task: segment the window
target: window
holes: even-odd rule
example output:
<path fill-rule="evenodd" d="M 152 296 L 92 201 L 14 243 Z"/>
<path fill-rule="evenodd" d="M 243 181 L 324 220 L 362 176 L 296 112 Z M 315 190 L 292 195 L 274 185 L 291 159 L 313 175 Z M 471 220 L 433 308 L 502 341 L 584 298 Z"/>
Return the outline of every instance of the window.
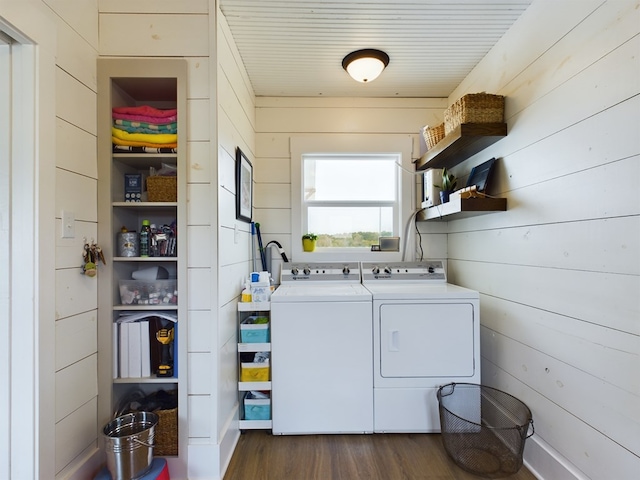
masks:
<path fill-rule="evenodd" d="M 302 156 L 303 170 L 302 228 L 306 232 L 318 234 L 317 248 L 353 248 L 364 247 L 370 250 L 371 245 L 378 244 L 379 236 L 398 236 L 398 231 L 393 219 L 398 217 L 398 185 L 397 164 L 400 160 L 400 154 L 375 155 L 349 154 L 311 154 Z"/>
<path fill-rule="evenodd" d="M 401 252 L 371 252 L 371 245 L 378 245 L 380 236 L 401 236 L 402 226 L 411 215 L 412 207 L 414 176 L 410 173 L 411 163 L 412 140 L 410 136 L 320 135 L 312 137 L 296 137 L 291 139 L 292 203 L 292 254 L 295 261 L 306 259 L 314 261 L 364 260 L 374 258 L 382 260 L 399 260 Z M 302 253 L 301 236 L 306 233 L 318 234 L 316 250 L 312 253 Z"/>

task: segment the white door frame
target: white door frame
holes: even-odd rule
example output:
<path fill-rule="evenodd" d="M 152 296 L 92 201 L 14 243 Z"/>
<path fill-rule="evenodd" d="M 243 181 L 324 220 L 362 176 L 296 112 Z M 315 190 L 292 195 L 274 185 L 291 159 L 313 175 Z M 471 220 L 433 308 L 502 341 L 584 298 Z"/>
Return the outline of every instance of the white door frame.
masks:
<path fill-rule="evenodd" d="M 0 29 L 17 41 L 11 48 L 11 105 L 9 125 L 10 137 L 9 157 L 5 158 L 3 183 L 9 186 L 7 212 L 3 212 L 3 226 L 7 225 L 9 239 L 4 240 L 9 256 L 7 286 L 0 282 L 0 299 L 7 298 L 7 305 L 0 310 L 4 339 L 6 367 L 0 370 L 0 387 L 9 393 L 0 401 L 9 403 L 7 413 L 3 412 L 2 424 L 9 426 L 1 441 L 0 458 L 0 478 L 50 478 L 55 470 L 55 404 L 54 372 L 55 356 L 55 260 L 54 256 L 55 208 L 55 60 L 56 43 L 55 24 L 42 6 L 29 2 L 5 2 L 0 0 Z"/>

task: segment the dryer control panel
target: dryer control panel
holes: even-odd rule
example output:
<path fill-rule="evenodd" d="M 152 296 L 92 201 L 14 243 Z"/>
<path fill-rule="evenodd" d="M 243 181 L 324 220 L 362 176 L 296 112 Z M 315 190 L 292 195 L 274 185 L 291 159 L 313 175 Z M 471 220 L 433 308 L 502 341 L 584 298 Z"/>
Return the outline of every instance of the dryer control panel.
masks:
<path fill-rule="evenodd" d="M 302 262 L 298 263 L 292 262 L 286 262 L 282 264 L 281 277 L 281 284 L 298 282 L 323 282 L 360 283 L 361 278 L 359 262 Z"/>
<path fill-rule="evenodd" d="M 427 260 L 420 262 L 400 262 L 394 263 L 362 262 L 362 273 L 363 283 L 373 283 L 390 281 L 405 282 L 421 282 L 446 283 L 446 274 L 442 260 Z"/>

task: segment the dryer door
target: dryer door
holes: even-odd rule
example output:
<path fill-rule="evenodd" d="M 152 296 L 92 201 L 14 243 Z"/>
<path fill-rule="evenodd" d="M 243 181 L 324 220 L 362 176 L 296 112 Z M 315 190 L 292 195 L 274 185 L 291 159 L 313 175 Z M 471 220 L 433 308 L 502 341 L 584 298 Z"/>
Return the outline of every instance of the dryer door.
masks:
<path fill-rule="evenodd" d="M 469 303 L 404 303 L 400 304 L 380 304 L 380 368 L 381 376 L 387 378 L 456 377 L 468 377 L 474 375 L 474 324 L 473 305 Z"/>

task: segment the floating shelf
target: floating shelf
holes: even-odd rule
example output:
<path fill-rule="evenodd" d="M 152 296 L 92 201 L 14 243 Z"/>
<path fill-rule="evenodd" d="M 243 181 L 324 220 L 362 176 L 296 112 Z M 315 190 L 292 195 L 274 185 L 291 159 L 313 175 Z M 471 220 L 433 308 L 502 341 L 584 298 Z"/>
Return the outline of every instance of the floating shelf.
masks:
<path fill-rule="evenodd" d="M 431 168 L 450 168 L 456 165 L 501 139 L 507 135 L 507 123 L 489 123 L 485 124 L 475 123 L 467 123 L 460 125 L 446 136 L 431 149 L 426 152 L 421 158 L 416 161 L 416 170 L 419 171 Z"/>
<path fill-rule="evenodd" d="M 425 220 L 452 220 L 499 211 L 506 211 L 507 207 L 507 198 L 469 198 L 463 199 L 458 195 L 452 195 L 450 201 L 446 203 L 430 207 L 418 213 L 417 218 L 418 221 Z"/>

